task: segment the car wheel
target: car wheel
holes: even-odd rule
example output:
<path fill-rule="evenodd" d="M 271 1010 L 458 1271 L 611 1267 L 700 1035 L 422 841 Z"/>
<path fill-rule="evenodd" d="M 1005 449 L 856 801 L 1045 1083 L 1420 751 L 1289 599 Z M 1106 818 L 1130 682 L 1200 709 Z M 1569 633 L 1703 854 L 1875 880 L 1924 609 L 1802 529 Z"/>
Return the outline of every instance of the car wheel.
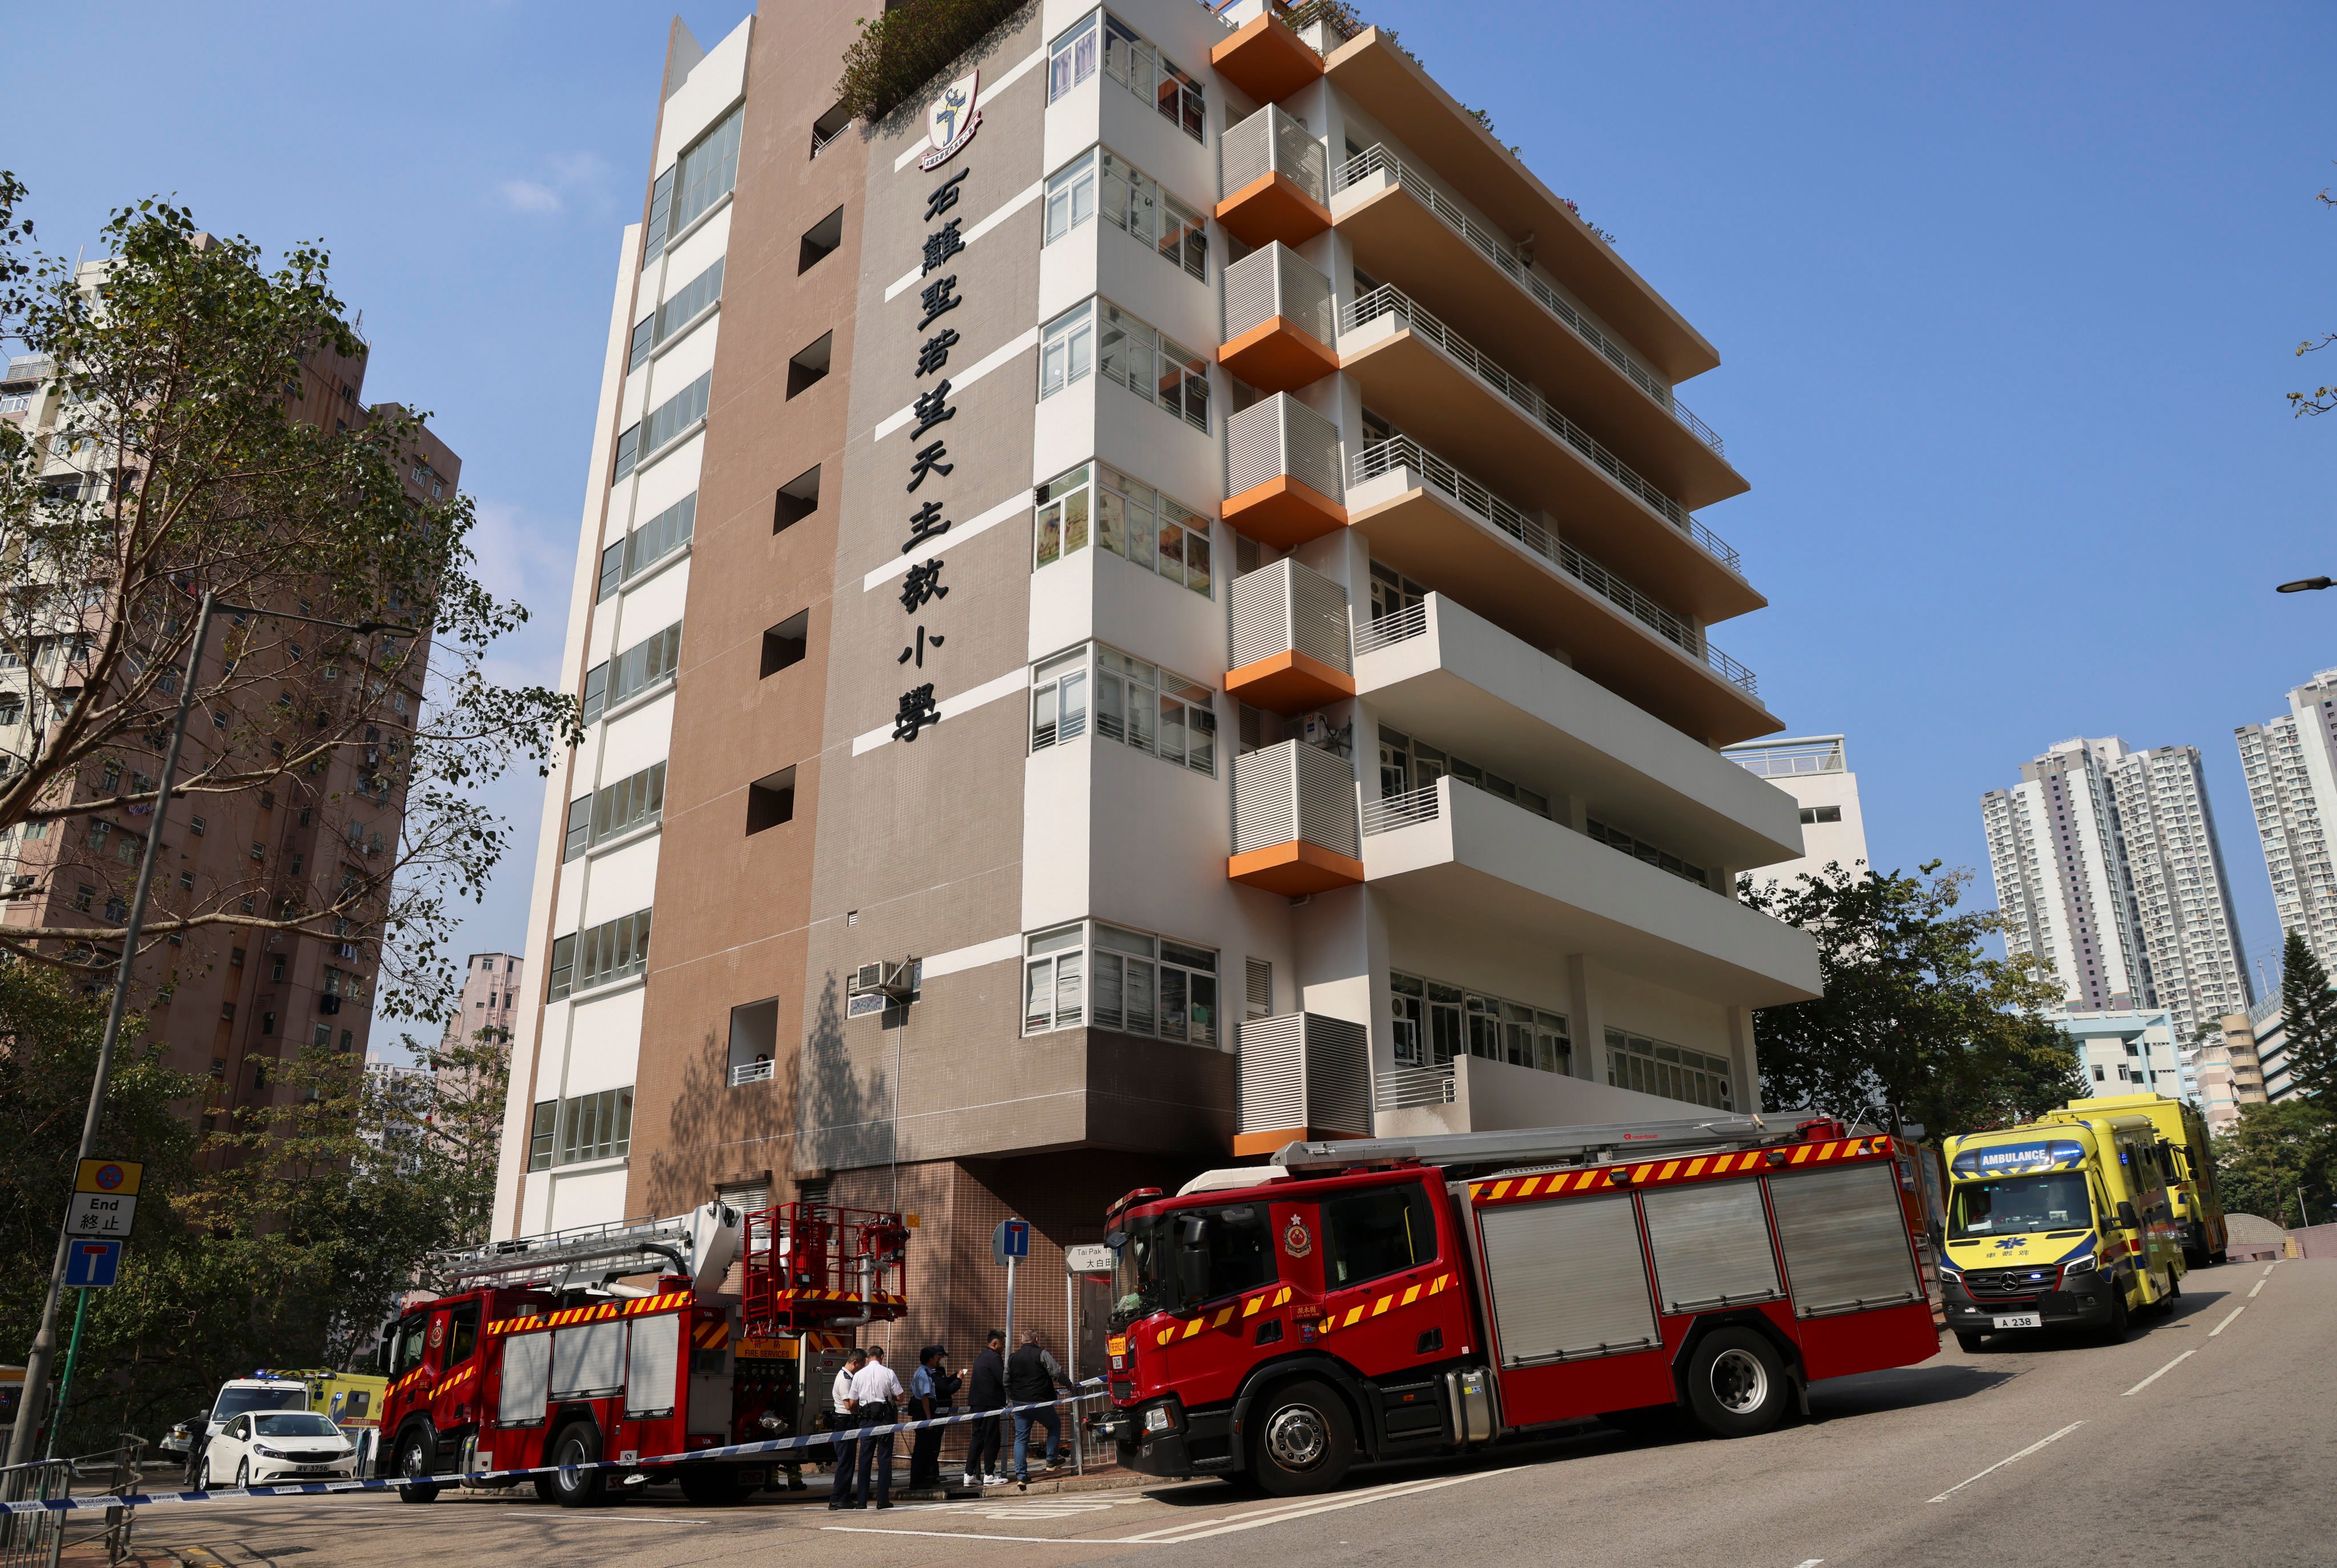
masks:
<path fill-rule="evenodd" d="M 1706 1337 L 1691 1358 L 1687 1375 L 1689 1405 L 1698 1422 L 1716 1436 L 1731 1438 L 1768 1431 L 1782 1420 L 1793 1394 L 1779 1352 L 1765 1337 L 1747 1328 L 1723 1328 Z"/>
<path fill-rule="evenodd" d="M 1355 1456 L 1353 1424 L 1344 1399 L 1328 1385 L 1309 1379 L 1283 1386 L 1257 1403 L 1261 1413 L 1251 1446 L 1251 1472 L 1262 1490 L 1277 1497 L 1325 1492 L 1339 1485 Z"/>
<path fill-rule="evenodd" d="M 1967 1353 L 1977 1354 L 1982 1351 L 1986 1337 L 1984 1331 L 1979 1330 L 1959 1329 L 1954 1331 L 1956 1339 L 1961 1349 Z"/>
<path fill-rule="evenodd" d="M 238 1489 L 248 1488 L 250 1485 L 250 1466 L 248 1459 L 239 1464 L 235 1479 L 235 1485 Z"/>
<path fill-rule="evenodd" d="M 417 1424 L 400 1437 L 393 1473 L 401 1477 L 426 1476 L 433 1473 L 433 1442 L 426 1428 Z M 416 1504 L 426 1504 L 435 1501 L 440 1489 L 436 1485 L 400 1485 L 397 1489 L 401 1501 Z"/>
<path fill-rule="evenodd" d="M 192 1490 L 204 1491 L 211 1490 L 211 1482 L 210 1464 L 207 1457 L 198 1463 L 192 1486 Z"/>
<path fill-rule="evenodd" d="M 551 1475 L 552 1499 L 565 1507 L 589 1507 L 602 1500 L 605 1491 L 605 1473 L 597 1467 L 601 1456 L 601 1435 L 596 1427 L 580 1420 L 562 1429 L 546 1450 L 546 1464 L 563 1467 Z"/>

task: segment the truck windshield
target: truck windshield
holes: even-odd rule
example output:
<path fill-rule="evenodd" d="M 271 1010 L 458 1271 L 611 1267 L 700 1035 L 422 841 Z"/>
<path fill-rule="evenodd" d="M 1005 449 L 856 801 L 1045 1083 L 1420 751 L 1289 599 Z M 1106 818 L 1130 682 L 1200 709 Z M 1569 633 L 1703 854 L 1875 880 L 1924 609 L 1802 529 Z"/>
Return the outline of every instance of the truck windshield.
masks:
<path fill-rule="evenodd" d="M 1245 1203 L 1173 1211 L 1126 1222 L 1121 1243 L 1115 1249 L 1112 1326 L 1115 1331 L 1140 1317 L 1254 1289 L 1276 1279 L 1276 1266 L 1266 1204 Z"/>
<path fill-rule="evenodd" d="M 237 1415 L 254 1410 L 305 1410 L 308 1407 L 305 1388 L 229 1388 L 220 1391 L 210 1417 L 214 1421 L 224 1422 Z"/>
<path fill-rule="evenodd" d="M 2085 1175 L 2079 1172 L 2057 1172 L 1956 1183 L 1950 1223 L 1951 1240 L 2092 1227 L 2093 1213 Z"/>

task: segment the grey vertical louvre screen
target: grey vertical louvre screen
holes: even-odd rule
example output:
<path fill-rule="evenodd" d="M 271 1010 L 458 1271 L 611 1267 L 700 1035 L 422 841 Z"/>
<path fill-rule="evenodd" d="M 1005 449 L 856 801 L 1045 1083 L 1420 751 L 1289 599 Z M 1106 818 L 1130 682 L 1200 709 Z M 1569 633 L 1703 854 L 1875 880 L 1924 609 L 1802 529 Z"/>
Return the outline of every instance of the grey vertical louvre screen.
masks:
<path fill-rule="evenodd" d="M 545 1414 L 552 1336 L 550 1330 L 510 1336 L 504 1340 L 501 1385 L 497 1419 L 503 1426 L 519 1426 L 540 1422 Z"/>
<path fill-rule="evenodd" d="M 1353 673 L 1347 594 L 1341 585 L 1287 558 L 1234 579 L 1231 595 L 1231 667 L 1236 669 L 1286 652 L 1298 652 L 1345 675 Z"/>
<path fill-rule="evenodd" d="M 625 1386 L 625 1412 L 628 1417 L 664 1416 L 674 1410 L 679 1377 L 680 1331 L 683 1314 L 677 1311 L 640 1318 L 631 1324 L 631 1354 Z"/>
<path fill-rule="evenodd" d="M 1485 1210 L 1480 1214 L 1483 1248 L 1503 1367 L 1628 1352 L 1660 1344 L 1646 1281 L 1643 1251 L 1628 1194 Z"/>
<path fill-rule="evenodd" d="M 1360 858 L 1360 827 L 1353 768 L 1344 758 L 1296 740 L 1237 756 L 1235 766 L 1235 851 L 1237 854 L 1304 840 L 1351 859 Z"/>
<path fill-rule="evenodd" d="M 1652 1191 L 1643 1195 L 1647 1229 L 1664 1312 L 1672 1314 L 1775 1298 L 1781 1286 L 1758 1181 L 1740 1181 Z"/>
<path fill-rule="evenodd" d="M 767 1180 L 737 1183 L 718 1187 L 718 1197 L 721 1203 L 739 1212 L 743 1230 L 744 1218 L 771 1208 L 770 1183 Z M 736 1297 L 744 1296 L 744 1249 L 742 1245 L 739 1257 L 729 1265 L 719 1288 L 719 1293 Z"/>
<path fill-rule="evenodd" d="M 612 1394 L 622 1388 L 626 1323 L 613 1320 L 566 1327 L 554 1331 L 551 1363 L 550 1395 L 554 1398 Z"/>
<path fill-rule="evenodd" d="M 1892 1164 L 1882 1164 L 1794 1174 L 1767 1179 L 1797 1318 L 1804 1318 L 1870 1309 L 1921 1299 Z"/>

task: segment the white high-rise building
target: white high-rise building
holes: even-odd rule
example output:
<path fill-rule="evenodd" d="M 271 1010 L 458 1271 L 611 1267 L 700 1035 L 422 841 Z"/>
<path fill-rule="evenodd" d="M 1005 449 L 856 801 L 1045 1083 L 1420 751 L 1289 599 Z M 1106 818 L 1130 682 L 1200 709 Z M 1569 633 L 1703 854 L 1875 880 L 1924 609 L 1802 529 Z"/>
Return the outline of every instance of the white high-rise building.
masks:
<path fill-rule="evenodd" d="M 2262 724 L 2238 726 L 2235 735 L 2263 852 L 2283 932 L 2301 932 L 2324 968 L 2337 966 L 2337 870 L 2333 872 L 2325 825 L 2337 816 L 2337 669 L 2329 669 L 2288 694 L 2289 711 Z"/>
<path fill-rule="evenodd" d="M 1981 811 L 2009 951 L 2041 957 L 2063 983 L 2063 1014 L 2162 1008 L 2173 1016 L 2184 1041 L 2225 1012 L 2244 1011 L 2252 995 L 2196 747 L 2172 746 L 2134 751 L 2116 737 L 2067 740 L 2023 765 L 2020 785 L 1984 794 Z"/>
<path fill-rule="evenodd" d="M 1856 877 L 1867 869 L 1868 852 L 1856 775 L 1847 768 L 1844 736 L 1833 734 L 1725 746 L 1722 755 L 1794 797 L 1802 827 L 1804 855 L 1760 869 L 1755 880 L 1792 888 L 1801 875 L 1837 863 Z"/>

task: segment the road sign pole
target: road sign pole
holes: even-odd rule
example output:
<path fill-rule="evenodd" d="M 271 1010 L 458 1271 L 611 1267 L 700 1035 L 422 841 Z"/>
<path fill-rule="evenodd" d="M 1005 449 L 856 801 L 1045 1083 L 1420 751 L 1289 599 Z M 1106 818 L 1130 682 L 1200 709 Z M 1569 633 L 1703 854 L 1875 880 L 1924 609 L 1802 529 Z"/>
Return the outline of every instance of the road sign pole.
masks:
<path fill-rule="evenodd" d="M 71 1337 L 59 1386 L 55 1411 L 50 1423 L 44 1457 L 49 1459 L 55 1457 L 59 1434 L 69 1406 L 69 1400 L 82 1340 L 91 1290 L 85 1287 L 78 1288 L 78 1299 Z"/>
<path fill-rule="evenodd" d="M 1079 1383 L 1079 1327 L 1077 1310 L 1079 1277 L 1066 1270 L 1066 1339 L 1067 1377 L 1075 1390 Z M 1081 1407 L 1075 1402 L 1066 1409 L 1075 1462 L 1075 1474 L 1084 1475 L 1085 1437 L 1080 1427 Z"/>

